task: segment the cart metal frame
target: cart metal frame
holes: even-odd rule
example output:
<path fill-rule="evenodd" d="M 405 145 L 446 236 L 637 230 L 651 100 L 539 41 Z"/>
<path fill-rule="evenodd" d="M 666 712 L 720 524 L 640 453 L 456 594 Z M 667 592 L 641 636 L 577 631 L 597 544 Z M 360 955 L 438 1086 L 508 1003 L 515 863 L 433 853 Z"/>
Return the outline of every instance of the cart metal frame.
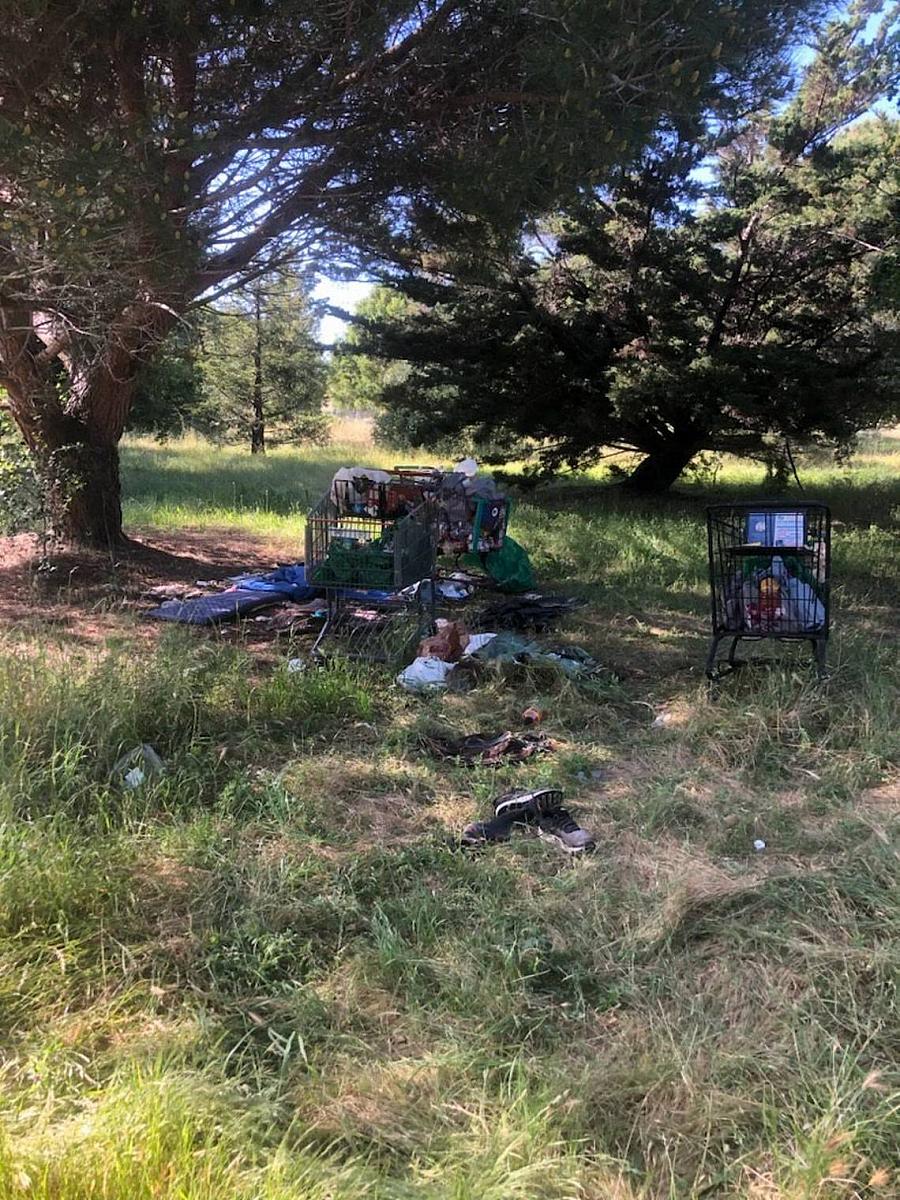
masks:
<path fill-rule="evenodd" d="M 706 677 L 716 679 L 716 660 L 721 641 L 731 638 L 726 664 L 732 672 L 744 664 L 735 657 L 740 641 L 810 642 L 819 679 L 825 677 L 827 644 L 830 627 L 831 523 L 830 510 L 823 503 L 786 500 L 766 500 L 715 505 L 707 507 L 707 530 L 712 636 L 706 662 Z M 760 572 L 769 572 L 761 578 L 779 578 L 803 597 L 785 604 L 785 609 L 766 609 L 756 596 Z M 777 541 L 778 523 L 789 530 L 792 518 L 795 522 L 795 537 Z M 750 521 L 767 534 L 760 543 L 750 538 Z"/>

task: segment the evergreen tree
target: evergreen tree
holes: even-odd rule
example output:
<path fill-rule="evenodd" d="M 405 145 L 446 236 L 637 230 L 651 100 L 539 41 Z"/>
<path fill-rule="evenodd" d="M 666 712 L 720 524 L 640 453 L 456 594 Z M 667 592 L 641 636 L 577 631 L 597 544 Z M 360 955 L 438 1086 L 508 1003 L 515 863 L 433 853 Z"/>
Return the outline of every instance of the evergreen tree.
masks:
<path fill-rule="evenodd" d="M 162 439 L 182 433 L 192 424 L 201 396 L 201 382 L 197 358 L 199 334 L 198 322 L 195 318 L 189 323 L 183 322 L 163 341 L 153 358 L 141 366 L 136 376 L 134 396 L 129 411 L 127 429 L 132 432 L 150 434 Z"/>
<path fill-rule="evenodd" d="M 252 453 L 264 453 L 267 443 L 321 439 L 327 434 L 327 421 L 322 411 L 325 392 L 326 368 L 315 338 L 316 317 L 301 279 L 288 270 L 266 274 L 231 296 L 228 303 L 205 315 L 199 364 L 202 398 L 191 419 L 194 426 L 217 440 L 248 443 Z"/>
<path fill-rule="evenodd" d="M 704 113 L 726 122 L 780 87 L 783 50 L 824 7 L 822 0 L 642 0 L 543 0 L 538 5 L 515 0 L 377 0 L 371 3 L 318 0 L 5 0 L 0 28 L 0 382 L 8 392 L 11 414 L 41 466 L 56 531 L 69 539 L 104 544 L 122 535 L 117 444 L 127 421 L 140 367 L 199 298 L 239 286 L 292 255 L 326 255 L 332 248 L 390 242 L 423 200 L 512 222 L 527 208 L 546 207 L 588 169 L 599 179 L 646 144 L 663 115 L 685 130 Z"/>
<path fill-rule="evenodd" d="M 358 304 L 352 316 L 352 323 L 345 334 L 335 345 L 328 372 L 327 393 L 330 404 L 337 410 L 370 412 L 378 409 L 387 389 L 402 384 L 409 372 L 406 363 L 375 358 L 360 352 L 362 330 L 367 322 L 378 323 L 384 321 L 403 320 L 411 306 L 399 292 L 388 287 L 381 286 L 376 288 Z M 351 314 L 332 308 L 333 313 L 349 319 Z"/>
<path fill-rule="evenodd" d="M 534 451 L 548 469 L 594 461 L 604 448 L 645 454 L 629 482 L 648 491 L 666 489 L 702 449 L 768 455 L 772 440 L 846 447 L 858 430 L 895 416 L 900 406 L 897 308 L 888 286 L 900 243 L 900 124 L 890 117 L 858 118 L 897 84 L 897 43 L 887 26 L 873 42 L 862 38 L 869 7 L 829 26 L 792 102 L 775 119 L 762 112 L 717 149 L 710 166 L 708 140 L 684 139 L 674 127 L 662 132 L 638 163 L 543 223 L 514 245 L 493 229 L 428 217 L 409 241 L 408 260 L 415 265 L 397 284 L 419 306 L 402 318 L 361 326 L 359 349 L 410 364 L 407 377 L 384 390 L 392 429 L 406 428 L 413 444 L 428 445 L 454 434 L 515 458 Z"/>

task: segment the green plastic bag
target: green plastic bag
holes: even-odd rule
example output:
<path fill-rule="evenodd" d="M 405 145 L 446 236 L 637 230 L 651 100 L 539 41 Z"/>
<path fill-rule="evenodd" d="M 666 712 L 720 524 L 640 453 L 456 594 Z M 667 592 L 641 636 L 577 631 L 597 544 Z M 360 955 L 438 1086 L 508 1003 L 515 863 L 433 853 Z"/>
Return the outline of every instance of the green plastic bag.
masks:
<path fill-rule="evenodd" d="M 527 551 L 511 537 L 507 534 L 500 549 L 482 554 L 467 554 L 462 560 L 465 565 L 483 567 L 494 580 L 501 591 L 514 593 L 527 591 L 535 587 L 533 571 Z"/>

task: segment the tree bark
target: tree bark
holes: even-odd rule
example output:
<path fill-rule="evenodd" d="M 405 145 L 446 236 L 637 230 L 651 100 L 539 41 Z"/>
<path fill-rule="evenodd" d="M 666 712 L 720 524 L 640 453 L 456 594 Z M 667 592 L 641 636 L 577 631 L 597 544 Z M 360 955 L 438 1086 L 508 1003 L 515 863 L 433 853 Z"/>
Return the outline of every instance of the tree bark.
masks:
<path fill-rule="evenodd" d="M 262 316 L 260 291 L 258 284 L 254 290 L 255 310 L 254 376 L 253 393 L 253 407 L 254 417 L 251 428 L 251 454 L 265 453 L 265 417 L 263 403 L 262 354 Z"/>
<path fill-rule="evenodd" d="M 93 444 L 82 442 L 69 444 L 56 450 L 41 465 L 44 492 L 51 531 L 54 537 L 67 543 L 105 549 L 113 548 L 123 542 L 119 454 L 117 444 Z"/>
<path fill-rule="evenodd" d="M 673 440 L 672 443 L 658 448 L 648 453 L 623 483 L 623 487 L 631 491 L 644 494 L 659 494 L 668 490 L 676 481 L 702 447 L 694 440 Z"/>
<path fill-rule="evenodd" d="M 123 542 L 118 443 L 133 384 L 105 377 L 100 385 L 84 391 L 81 410 L 94 417 L 103 412 L 107 421 L 87 420 L 66 410 L 59 401 L 52 380 L 32 389 L 7 381 L 10 411 L 32 454 L 40 478 L 49 530 L 54 539 L 73 545 L 107 549 Z"/>

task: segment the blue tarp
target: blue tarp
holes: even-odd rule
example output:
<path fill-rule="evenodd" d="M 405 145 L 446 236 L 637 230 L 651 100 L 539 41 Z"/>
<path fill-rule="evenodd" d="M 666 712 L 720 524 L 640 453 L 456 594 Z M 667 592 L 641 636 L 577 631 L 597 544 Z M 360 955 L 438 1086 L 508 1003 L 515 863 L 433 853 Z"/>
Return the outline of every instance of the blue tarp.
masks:
<path fill-rule="evenodd" d="M 169 601 L 148 613 L 153 618 L 187 624 L 205 625 L 234 619 L 249 612 L 287 600 L 299 603 L 306 602 L 324 594 L 324 589 L 307 584 L 304 564 L 288 564 L 262 575 L 251 575 L 235 577 L 236 588 L 216 595 L 188 601 Z M 349 599 L 374 604 L 395 598 L 395 592 L 372 589 L 341 588 L 332 590 Z"/>
<path fill-rule="evenodd" d="M 281 566 L 275 570 L 264 575 L 240 577 L 239 584 L 241 589 L 254 591 L 279 593 L 297 602 L 304 602 L 312 599 L 320 594 L 320 590 L 306 583 L 305 564 L 291 564 Z"/>
<path fill-rule="evenodd" d="M 151 611 L 146 615 L 160 620 L 197 625 L 207 625 L 235 619 L 250 612 L 279 603 L 283 597 L 279 594 L 240 589 L 236 589 L 215 595 L 186 601 L 169 601 Z"/>

